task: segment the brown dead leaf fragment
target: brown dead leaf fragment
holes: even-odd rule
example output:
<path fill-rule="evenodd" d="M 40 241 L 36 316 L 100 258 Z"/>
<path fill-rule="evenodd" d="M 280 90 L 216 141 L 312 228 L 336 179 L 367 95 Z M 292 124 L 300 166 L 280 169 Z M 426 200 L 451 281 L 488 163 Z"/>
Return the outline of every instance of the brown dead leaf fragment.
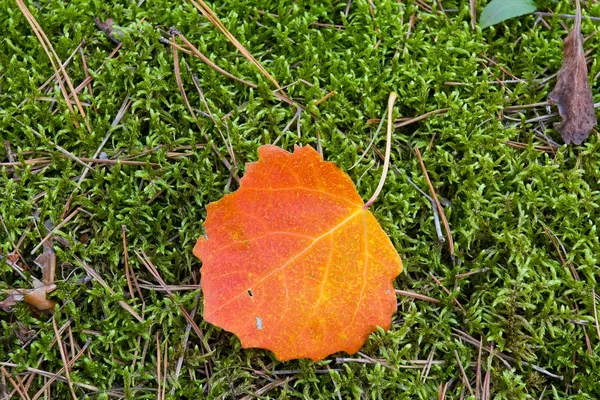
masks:
<path fill-rule="evenodd" d="M 549 102 L 557 105 L 563 121 L 554 125 L 560 133 L 566 145 L 572 143 L 578 145 L 582 143 L 589 135 L 592 129 L 597 123 L 594 108 L 592 93 L 588 82 L 586 62 L 583 49 L 583 36 L 581 32 L 581 6 L 577 0 L 577 9 L 574 28 L 564 40 L 563 64 L 557 75 L 557 82 L 555 87 L 548 97 Z"/>

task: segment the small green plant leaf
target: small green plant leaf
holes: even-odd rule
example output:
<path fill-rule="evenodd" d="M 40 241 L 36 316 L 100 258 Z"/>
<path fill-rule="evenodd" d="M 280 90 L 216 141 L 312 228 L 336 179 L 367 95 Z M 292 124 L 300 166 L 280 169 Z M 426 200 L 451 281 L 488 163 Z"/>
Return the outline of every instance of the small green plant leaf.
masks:
<path fill-rule="evenodd" d="M 493 0 L 483 9 L 480 19 L 480 25 L 482 29 L 509 19 L 536 11 L 536 6 L 532 0 Z"/>

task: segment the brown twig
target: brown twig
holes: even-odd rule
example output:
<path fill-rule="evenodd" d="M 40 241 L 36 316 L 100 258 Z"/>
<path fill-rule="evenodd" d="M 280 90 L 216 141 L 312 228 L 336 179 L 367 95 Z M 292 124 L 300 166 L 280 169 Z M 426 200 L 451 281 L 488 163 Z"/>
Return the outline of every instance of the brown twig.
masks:
<path fill-rule="evenodd" d="M 201 52 L 182 34 L 178 30 L 172 29 L 172 33 L 181 39 L 185 44 L 191 51 L 193 55 L 199 58 L 212 69 L 221 74 L 229 78 L 244 84 L 250 87 L 255 88 L 259 87 L 256 84 L 237 77 L 224 70 L 217 65 L 213 62 Z M 177 50 L 177 47 L 173 46 L 174 51 Z M 169 41 L 169 45 L 173 42 Z"/>
<path fill-rule="evenodd" d="M 456 277 L 458 279 L 470 276 L 475 274 L 482 273 L 489 271 L 491 269 L 486 267 L 478 270 L 466 272 L 467 273 L 456 274 L 455 278 Z"/>

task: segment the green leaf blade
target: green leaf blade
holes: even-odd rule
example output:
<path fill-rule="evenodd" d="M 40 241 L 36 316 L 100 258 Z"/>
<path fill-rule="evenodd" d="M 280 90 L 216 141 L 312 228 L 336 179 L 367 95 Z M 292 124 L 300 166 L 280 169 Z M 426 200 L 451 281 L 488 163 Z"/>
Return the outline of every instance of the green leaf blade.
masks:
<path fill-rule="evenodd" d="M 483 29 L 509 19 L 533 12 L 537 10 L 536 6 L 532 0 L 492 0 L 484 9 L 481 14 L 480 23 L 481 28 Z"/>

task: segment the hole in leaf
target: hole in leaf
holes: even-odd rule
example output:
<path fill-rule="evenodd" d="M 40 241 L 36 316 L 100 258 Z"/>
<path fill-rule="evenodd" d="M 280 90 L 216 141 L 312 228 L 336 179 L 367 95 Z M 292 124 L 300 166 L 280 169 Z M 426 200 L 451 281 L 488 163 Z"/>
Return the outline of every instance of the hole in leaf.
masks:
<path fill-rule="evenodd" d="M 256 316 L 256 325 L 258 330 L 262 330 L 263 329 L 263 325 L 262 320 L 259 316 Z"/>
<path fill-rule="evenodd" d="M 253 294 L 251 289 L 248 289 L 247 292 L 249 297 L 253 297 Z"/>

